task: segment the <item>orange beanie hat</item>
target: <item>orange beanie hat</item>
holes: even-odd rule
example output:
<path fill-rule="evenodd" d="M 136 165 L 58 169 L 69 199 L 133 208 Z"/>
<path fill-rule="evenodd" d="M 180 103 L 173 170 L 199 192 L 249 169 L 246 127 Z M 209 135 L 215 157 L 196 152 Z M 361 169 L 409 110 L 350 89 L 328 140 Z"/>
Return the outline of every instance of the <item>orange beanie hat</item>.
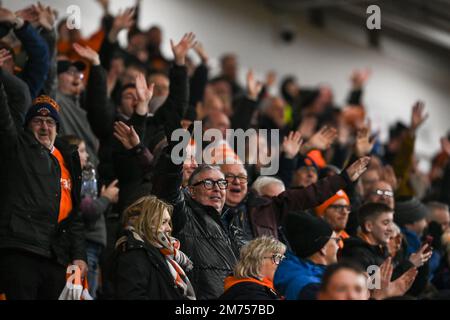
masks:
<path fill-rule="evenodd" d="M 315 211 L 317 215 L 322 216 L 327 208 L 331 205 L 336 201 L 340 199 L 345 199 L 347 203 L 347 205 L 350 205 L 350 201 L 348 196 L 347 195 L 343 190 L 339 190 L 336 194 L 327 200 L 319 206 L 315 208 Z"/>

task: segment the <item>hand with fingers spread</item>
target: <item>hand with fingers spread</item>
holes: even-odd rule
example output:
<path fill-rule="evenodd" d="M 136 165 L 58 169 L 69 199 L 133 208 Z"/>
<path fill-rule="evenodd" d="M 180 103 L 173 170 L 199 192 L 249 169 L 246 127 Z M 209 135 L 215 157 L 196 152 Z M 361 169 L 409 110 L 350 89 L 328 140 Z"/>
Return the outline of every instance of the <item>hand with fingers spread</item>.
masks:
<path fill-rule="evenodd" d="M 370 157 L 362 157 L 349 166 L 346 170 L 347 173 L 352 182 L 356 181 L 367 169 L 368 165 L 370 161 Z"/>
<path fill-rule="evenodd" d="M 139 73 L 136 78 L 135 83 L 136 81 L 136 88 L 138 101 L 135 112 L 140 115 L 142 116 L 147 115 L 148 111 L 148 106 L 151 99 L 153 95 L 154 87 L 154 83 L 150 83 L 147 87 L 147 83 L 144 75 L 145 74 Z"/>
<path fill-rule="evenodd" d="M 418 128 L 425 122 L 429 115 L 428 114 L 424 114 L 425 106 L 424 102 L 420 101 L 417 101 L 414 105 L 412 109 L 411 120 L 411 125 L 410 129 L 414 134 Z"/>
<path fill-rule="evenodd" d="M 247 73 L 246 80 L 247 86 L 247 90 L 249 99 L 256 101 L 260 92 L 261 92 L 263 85 L 261 82 L 256 80 L 254 76 L 254 72 L 251 68 Z"/>
<path fill-rule="evenodd" d="M 423 266 L 431 257 L 433 252 L 428 244 L 424 244 L 417 252 L 411 254 L 409 258 L 409 261 L 417 268 Z"/>
<path fill-rule="evenodd" d="M 379 300 L 384 299 L 389 297 L 400 296 L 404 295 L 409 289 L 413 283 L 415 278 L 417 274 L 417 269 L 413 268 L 410 269 L 401 276 L 394 281 L 391 281 L 394 268 L 392 264 L 392 258 L 388 257 L 383 263 L 380 267 L 379 273 L 380 279 L 380 288 L 377 288 L 372 291 L 372 297 Z"/>
<path fill-rule="evenodd" d="M 305 154 L 312 150 L 316 149 L 324 151 L 330 147 L 332 143 L 336 140 L 337 136 L 337 130 L 328 126 L 324 126 L 317 132 L 307 141 L 302 149 L 302 154 Z"/>
<path fill-rule="evenodd" d="M 194 50 L 200 58 L 203 64 L 207 64 L 209 59 L 208 55 L 202 44 L 203 43 L 197 42 L 194 46 L 193 48 Z"/>
<path fill-rule="evenodd" d="M 108 35 L 108 37 L 109 41 L 113 43 L 117 41 L 117 37 L 120 32 L 122 30 L 131 28 L 134 24 L 135 22 L 134 20 L 135 8 L 133 7 L 125 9 L 122 13 L 122 11 L 119 11 L 119 13 L 114 19 L 112 27 Z"/>
<path fill-rule="evenodd" d="M 105 185 L 102 186 L 100 194 L 103 197 L 107 198 L 110 202 L 114 204 L 118 202 L 119 196 L 119 188 L 117 187 L 118 181 L 117 179 L 116 179 L 106 187 Z"/>
<path fill-rule="evenodd" d="M 355 148 L 355 150 L 357 157 L 361 157 L 370 154 L 371 151 L 375 143 L 375 141 L 374 137 L 371 137 L 371 124 L 370 119 L 367 124 L 358 129 L 357 134 Z"/>
<path fill-rule="evenodd" d="M 5 61 L 12 58 L 11 54 L 8 50 L 4 49 L 1 49 L 0 52 L 0 68 L 2 67 L 5 62 Z"/>
<path fill-rule="evenodd" d="M 303 142 L 300 132 L 296 131 L 291 131 L 288 136 L 285 136 L 283 140 L 281 151 L 284 152 L 286 158 L 291 159 L 292 159 L 299 153 L 301 146 Z"/>
<path fill-rule="evenodd" d="M 89 61 L 92 65 L 96 66 L 100 65 L 100 61 L 99 54 L 94 50 L 88 46 L 83 46 L 77 43 L 74 43 L 73 46 L 74 50 L 78 53 L 77 54 Z"/>
<path fill-rule="evenodd" d="M 175 62 L 177 65 L 181 66 L 185 65 L 185 58 L 187 54 L 188 51 L 196 45 L 195 38 L 195 34 L 191 32 L 190 33 L 186 33 L 179 42 L 176 46 L 171 38 L 170 42 L 173 54 L 174 54 Z"/>
<path fill-rule="evenodd" d="M 53 27 L 56 19 L 56 12 L 49 6 L 46 7 L 39 2 L 37 3 L 39 4 L 31 6 L 33 11 L 34 11 L 36 16 L 36 20 L 35 22 L 37 25 L 42 27 L 47 30 L 52 30 Z"/>
<path fill-rule="evenodd" d="M 361 89 L 365 84 L 369 78 L 371 74 L 371 70 L 369 69 L 366 69 L 362 70 L 354 70 L 351 76 L 351 80 L 353 88 L 354 89 Z"/>
<path fill-rule="evenodd" d="M 119 122 L 115 122 L 114 127 L 114 135 L 122 144 L 125 148 L 125 149 L 129 150 L 135 147 L 140 143 L 140 139 L 133 126 L 129 127 L 124 123 L 120 121 Z"/>
<path fill-rule="evenodd" d="M 304 117 L 299 125 L 297 130 L 299 131 L 304 139 L 307 140 L 315 133 L 315 130 L 317 126 L 317 118 L 314 116 L 308 116 Z"/>

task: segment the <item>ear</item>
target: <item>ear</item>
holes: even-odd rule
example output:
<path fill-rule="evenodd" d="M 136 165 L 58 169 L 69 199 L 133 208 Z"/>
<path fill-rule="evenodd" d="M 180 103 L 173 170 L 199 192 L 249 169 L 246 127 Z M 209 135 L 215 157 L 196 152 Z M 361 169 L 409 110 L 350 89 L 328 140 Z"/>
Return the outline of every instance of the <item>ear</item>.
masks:
<path fill-rule="evenodd" d="M 364 229 L 368 232 L 372 232 L 373 228 L 373 222 L 369 220 L 365 222 L 364 225 Z"/>

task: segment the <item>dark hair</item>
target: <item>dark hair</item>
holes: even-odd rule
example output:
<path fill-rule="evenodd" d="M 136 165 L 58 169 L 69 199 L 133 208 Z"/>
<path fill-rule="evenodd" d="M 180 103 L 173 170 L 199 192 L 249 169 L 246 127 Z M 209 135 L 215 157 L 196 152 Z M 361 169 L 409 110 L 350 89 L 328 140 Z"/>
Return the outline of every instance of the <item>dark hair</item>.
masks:
<path fill-rule="evenodd" d="M 61 139 L 71 145 L 74 145 L 78 147 L 83 141 L 82 139 L 75 135 L 65 135 L 61 137 Z"/>
<path fill-rule="evenodd" d="M 360 208 L 358 212 L 358 219 L 359 225 L 362 229 L 362 231 L 365 231 L 364 224 L 365 226 L 365 222 L 371 219 L 375 219 L 379 216 L 384 213 L 389 213 L 394 212 L 394 210 L 390 208 L 390 207 L 383 203 L 379 203 L 369 202 L 360 207 Z"/>
<path fill-rule="evenodd" d="M 188 180 L 188 185 L 192 185 L 194 182 L 195 177 L 199 174 L 204 171 L 215 170 L 221 171 L 219 170 L 221 169 L 217 166 L 205 164 L 201 164 L 203 165 L 199 165 L 192 173 Z"/>
<path fill-rule="evenodd" d="M 332 277 L 339 271 L 344 269 L 352 271 L 358 274 L 361 274 L 365 276 L 365 270 L 359 265 L 348 261 L 345 261 L 337 263 L 328 266 L 325 271 L 322 277 L 322 279 L 320 287 L 320 291 L 324 292 L 329 284 Z"/>

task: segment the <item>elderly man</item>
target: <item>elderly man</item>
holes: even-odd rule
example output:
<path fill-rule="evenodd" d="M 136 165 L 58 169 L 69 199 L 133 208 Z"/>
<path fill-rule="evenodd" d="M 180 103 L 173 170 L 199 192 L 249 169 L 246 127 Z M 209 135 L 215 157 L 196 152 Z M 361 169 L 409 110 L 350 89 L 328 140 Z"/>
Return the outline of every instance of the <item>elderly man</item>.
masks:
<path fill-rule="evenodd" d="M 81 183 L 81 173 L 80 162 L 77 150 L 57 138 L 60 121 L 58 104 L 46 95 L 37 97 L 25 117 L 24 128 L 13 121 L 13 109 L 17 110 L 17 106 L 9 106 L 4 91 L 3 84 L 0 84 L 0 142 L 2 146 L 1 192 L 0 225 L 0 285 L 8 300 L 21 299 L 57 299 L 65 284 L 66 267 L 70 264 L 78 265 L 84 275 L 87 269 L 84 245 L 83 225 L 77 213 L 78 211 Z"/>
<path fill-rule="evenodd" d="M 271 198 L 260 197 L 248 191 L 247 179 L 247 172 L 242 164 L 223 164 L 221 169 L 228 183 L 228 187 L 226 195 L 226 211 L 222 216 L 222 220 L 232 239 L 235 252 L 239 252 L 240 247 L 254 238 L 263 235 L 271 235 L 288 244 L 281 230 L 282 224 L 286 215 L 290 210 L 298 212 L 309 208 L 313 208 L 324 202 L 338 191 L 357 180 L 366 168 L 370 158 L 365 157 L 357 161 L 341 174 L 323 179 L 305 188 L 296 188 L 287 190 Z"/>

